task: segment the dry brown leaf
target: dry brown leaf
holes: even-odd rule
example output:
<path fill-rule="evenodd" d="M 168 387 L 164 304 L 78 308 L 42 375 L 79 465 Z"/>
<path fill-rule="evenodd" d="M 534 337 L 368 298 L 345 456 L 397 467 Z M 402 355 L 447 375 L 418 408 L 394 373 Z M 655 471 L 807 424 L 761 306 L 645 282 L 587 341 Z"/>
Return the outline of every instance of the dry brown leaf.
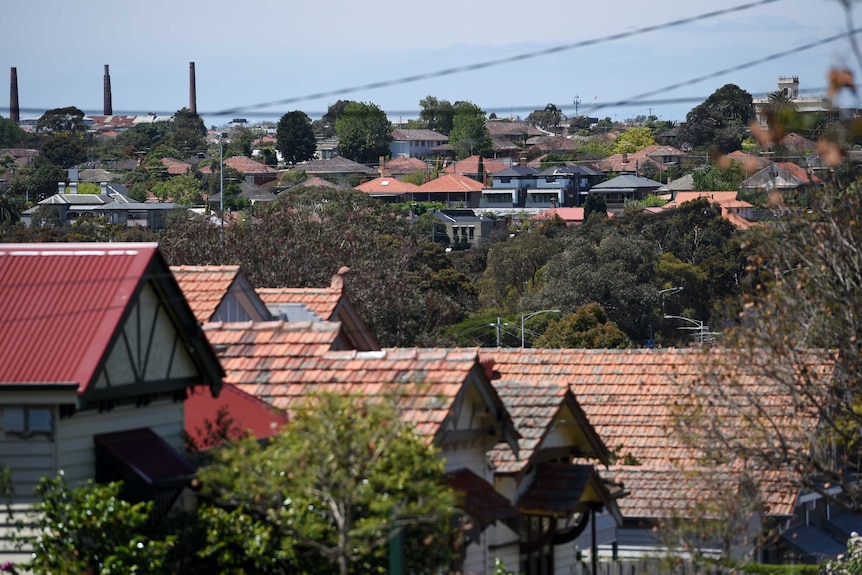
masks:
<path fill-rule="evenodd" d="M 837 68 L 832 68 L 828 74 L 828 96 L 831 100 L 842 88 L 847 88 L 855 94 L 856 92 L 853 75 L 852 71 L 846 68 L 841 69 Z"/>
<path fill-rule="evenodd" d="M 752 121 L 750 125 L 751 136 L 763 147 L 767 147 L 772 141 L 771 135 L 768 130 L 761 127 L 757 121 Z"/>
<path fill-rule="evenodd" d="M 843 150 L 837 143 L 824 140 L 819 140 L 817 143 L 817 151 L 822 156 L 824 163 L 828 166 L 837 166 L 843 161 Z"/>
<path fill-rule="evenodd" d="M 732 164 L 732 159 L 727 155 L 721 155 L 717 160 L 717 166 L 723 170 L 726 170 L 730 168 Z"/>

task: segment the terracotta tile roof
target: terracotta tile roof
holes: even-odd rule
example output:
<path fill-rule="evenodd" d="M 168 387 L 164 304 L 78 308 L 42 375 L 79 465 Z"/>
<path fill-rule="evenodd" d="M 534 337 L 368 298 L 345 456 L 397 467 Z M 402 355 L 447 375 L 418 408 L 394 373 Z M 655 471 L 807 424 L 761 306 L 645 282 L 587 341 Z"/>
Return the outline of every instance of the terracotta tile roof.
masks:
<path fill-rule="evenodd" d="M 418 187 L 418 191 L 423 192 L 481 192 L 484 187 L 482 183 L 463 175 L 457 174 L 445 174 Z"/>
<path fill-rule="evenodd" d="M 775 162 L 775 166 L 783 170 L 801 182 L 807 184 L 822 184 L 823 182 L 819 177 L 796 164 L 791 162 Z"/>
<path fill-rule="evenodd" d="M 405 174 L 428 170 L 429 166 L 426 162 L 418 158 L 409 158 L 400 156 L 385 162 L 384 167 L 394 174 Z"/>
<path fill-rule="evenodd" d="M 475 155 L 456 162 L 445 167 L 443 171 L 447 173 L 458 174 L 478 174 L 478 162 L 479 156 Z M 483 165 L 484 173 L 491 174 L 507 169 L 509 166 L 500 162 L 483 157 Z"/>
<path fill-rule="evenodd" d="M 239 266 L 171 266 L 171 270 L 180 286 L 188 302 L 199 322 L 203 323 L 209 321 L 239 274 Z"/>
<path fill-rule="evenodd" d="M 355 187 L 356 190 L 369 194 L 391 194 L 395 195 L 409 193 L 417 190 L 418 186 L 408 182 L 403 182 L 391 177 L 378 177 Z"/>
<path fill-rule="evenodd" d="M 492 150 L 497 153 L 510 153 L 519 151 L 523 148 L 511 140 L 503 137 L 491 137 Z"/>
<path fill-rule="evenodd" d="M 503 137 L 524 139 L 524 134 L 528 137 L 548 135 L 545 132 L 527 123 L 517 121 L 501 120 L 486 120 L 485 125 L 491 137 Z"/>
<path fill-rule="evenodd" d="M 159 160 L 167 169 L 168 175 L 180 175 L 189 173 L 191 169 L 191 165 L 185 162 L 172 158 L 166 157 Z"/>
<path fill-rule="evenodd" d="M 571 389 L 592 424 L 606 445 L 621 450 L 620 456 L 631 455 L 642 465 L 672 468 L 679 465 L 693 466 L 703 454 L 674 432 L 676 421 L 674 405 L 688 403 L 687 386 L 700 380 L 705 369 L 736 369 L 742 372 L 742 382 L 748 391 L 775 397 L 773 417 L 777 425 L 786 420 L 787 428 L 799 429 L 800 414 L 788 413 L 780 391 L 757 377 L 754 371 L 730 357 L 730 351 L 714 349 L 706 353 L 699 350 L 582 350 L 499 349 L 482 351 L 483 362 L 493 359 L 493 370 L 500 374 L 499 382 L 549 382 Z M 817 368 L 825 381 L 832 367 L 827 363 L 819 363 Z M 767 493 L 767 498 L 779 500 L 786 497 L 787 493 Z M 729 415 L 725 423 L 732 431 L 735 419 Z"/>
<path fill-rule="evenodd" d="M 658 158 L 662 156 L 678 156 L 683 157 L 686 155 L 683 151 L 671 146 L 652 145 L 636 152 L 625 154 L 614 154 L 596 163 L 601 170 L 613 172 L 634 172 L 639 165 L 642 170 L 645 162 L 648 161 L 663 168 L 667 165 L 661 165 Z"/>
<path fill-rule="evenodd" d="M 537 137 L 534 141 L 531 140 L 530 144 L 537 149 L 551 152 L 570 151 L 576 150 L 578 147 L 578 141 L 574 139 L 559 135 L 553 136 L 543 136 Z"/>
<path fill-rule="evenodd" d="M 755 172 L 771 164 L 773 162 L 767 158 L 744 152 L 741 150 L 737 150 L 723 156 L 726 158 L 741 163 L 746 172 L 751 173 Z"/>
<path fill-rule="evenodd" d="M 448 416 L 450 409 L 471 373 L 479 369 L 476 350 L 396 349 L 368 352 L 346 351 L 327 351 L 338 334 L 339 324 L 327 322 L 266 322 L 254 324 L 209 324 L 205 326 L 206 334 L 219 355 L 226 372 L 226 381 L 288 413 L 314 393 L 352 394 L 372 398 L 392 395 L 398 397 L 402 418 L 414 425 L 418 433 L 433 439 Z"/>
<path fill-rule="evenodd" d="M 236 156 L 229 158 L 224 159 L 224 165 L 238 171 L 243 174 L 252 173 L 252 174 L 267 173 L 277 173 L 276 169 L 246 157 L 242 156 Z"/>
<path fill-rule="evenodd" d="M 729 202 L 737 201 L 739 191 L 733 190 L 731 191 L 678 191 L 674 196 L 674 201 L 677 206 L 683 203 L 695 200 L 701 198 L 707 198 L 710 202 L 715 203 L 720 205 L 724 205 Z M 666 204 L 665 207 L 671 207 L 671 204 Z"/>
<path fill-rule="evenodd" d="M 337 184 L 324 179 L 317 176 L 311 176 L 302 182 L 296 185 L 295 188 L 302 187 L 323 187 L 327 188 L 340 189 L 344 187 Z"/>
<path fill-rule="evenodd" d="M 279 304 L 302 304 L 320 318 L 325 321 L 332 320 L 333 316 L 342 296 L 342 289 L 328 287 L 324 288 L 256 288 L 258 294 L 267 306 Z"/>

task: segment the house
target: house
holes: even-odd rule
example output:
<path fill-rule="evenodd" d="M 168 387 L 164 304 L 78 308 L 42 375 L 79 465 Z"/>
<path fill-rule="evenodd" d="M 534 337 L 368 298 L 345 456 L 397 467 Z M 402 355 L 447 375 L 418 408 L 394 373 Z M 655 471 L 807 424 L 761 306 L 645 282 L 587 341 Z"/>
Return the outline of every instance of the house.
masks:
<path fill-rule="evenodd" d="M 507 208 L 539 207 L 539 204 L 547 203 L 550 207 L 550 197 L 555 195 L 555 192 L 540 192 L 536 190 L 539 170 L 526 164 L 526 158 L 522 157 L 518 165 L 512 166 L 504 170 L 495 172 L 489 176 L 491 185 L 483 190 L 480 206 L 484 207 Z"/>
<path fill-rule="evenodd" d="M 652 145 L 632 153 L 626 153 L 614 154 L 597 162 L 598 167 L 605 172 L 614 172 L 620 174 L 633 174 L 638 175 L 647 172 L 650 165 L 654 166 L 659 176 L 670 167 L 679 166 L 687 154 L 681 150 L 672 146 Z"/>
<path fill-rule="evenodd" d="M 824 96 L 799 96 L 799 76 L 779 76 L 777 84 L 777 92 L 787 99 L 787 103 L 793 106 L 797 113 L 808 114 L 818 114 L 824 116 L 827 122 L 832 123 L 839 119 L 841 110 L 833 106 L 831 100 Z M 760 126 L 766 126 L 768 122 L 770 102 L 769 96 L 761 98 L 753 98 L 753 102 L 756 120 Z M 848 110 L 848 112 L 855 112 L 855 110 Z"/>
<path fill-rule="evenodd" d="M 420 188 L 416 185 L 411 183 L 398 180 L 390 176 L 382 176 L 363 183 L 355 187 L 355 189 L 381 201 L 387 202 L 402 203 L 410 200 L 413 192 Z"/>
<path fill-rule="evenodd" d="M 748 191 L 764 191 L 769 192 L 776 191 L 784 193 L 793 192 L 802 192 L 808 189 L 823 186 L 823 181 L 817 176 L 796 164 L 791 162 L 774 162 L 755 173 L 741 183 L 740 189 Z"/>
<path fill-rule="evenodd" d="M 495 119 L 493 120 L 486 120 L 485 125 L 492 140 L 495 139 L 503 139 L 516 144 L 521 148 L 525 146 L 530 138 L 541 136 L 546 136 L 549 134 L 525 122 L 503 119 Z"/>
<path fill-rule="evenodd" d="M 431 149 L 437 146 L 446 144 L 449 140 L 448 136 L 426 129 L 407 129 L 397 128 L 391 132 L 392 139 L 389 144 L 390 153 L 393 158 L 397 157 L 412 158 L 423 158 L 433 155 Z"/>
<path fill-rule="evenodd" d="M 196 318 L 200 323 L 219 322 L 267 321 L 272 319 L 270 312 L 238 265 L 224 265 L 222 266 L 171 266 L 171 270 Z"/>
<path fill-rule="evenodd" d="M 602 181 L 604 173 L 591 167 L 583 165 L 567 165 L 551 166 L 539 172 L 536 182 L 536 190 L 528 193 L 533 195 L 531 204 L 537 207 L 567 207 L 578 206 L 582 204 L 585 196 L 594 185 Z"/>
<path fill-rule="evenodd" d="M 349 159 L 338 156 L 327 159 L 312 160 L 301 166 L 309 176 L 314 176 L 334 178 L 345 178 L 350 175 L 368 176 L 374 172 L 372 168 Z"/>
<path fill-rule="evenodd" d="M 268 183 L 277 179 L 278 171 L 274 168 L 251 159 L 244 156 L 235 156 L 224 160 L 225 167 L 231 168 L 240 172 L 248 183 L 258 186 Z"/>
<path fill-rule="evenodd" d="M 261 187 L 246 181 L 239 182 L 240 192 L 236 197 L 248 200 L 253 208 L 259 204 L 267 204 L 276 200 L 276 194 Z M 207 203 L 212 211 L 218 211 L 223 204 L 222 199 L 221 192 L 216 192 L 208 196 Z M 277 181 L 274 179 L 263 186 L 277 186 Z"/>
<path fill-rule="evenodd" d="M 616 501 L 625 494 L 619 485 L 608 482 L 594 464 L 609 465 L 611 454 L 587 418 L 571 390 L 551 382 L 518 383 L 493 379 L 493 359 L 483 362 L 520 435 L 518 457 L 506 444 L 497 444 L 487 456 L 494 469 L 494 483 L 496 490 L 508 498 L 519 511 L 516 529 L 511 521 L 495 523 L 490 529 L 489 538 L 493 536 L 495 553 L 514 573 L 552 573 L 571 572 L 579 562 L 573 540 L 595 528 L 597 513 L 604 511 L 620 525 L 622 520 Z"/>
<path fill-rule="evenodd" d="M 458 207 L 471 208 L 479 207 L 483 188 L 482 183 L 464 175 L 456 174 L 442 174 L 437 178 L 421 185 L 412 194 L 413 201 L 424 202 L 442 202 L 448 207 L 454 208 Z"/>
<path fill-rule="evenodd" d="M 567 226 L 575 225 L 579 225 L 583 223 L 585 218 L 584 212 L 584 208 L 572 207 L 566 207 L 562 208 L 550 208 L 541 211 L 534 215 L 530 219 L 532 223 L 540 223 L 558 217 L 564 221 Z"/>
<path fill-rule="evenodd" d="M 499 221 L 482 215 L 476 215 L 474 210 L 447 210 L 434 211 L 435 219 L 446 227 L 446 232 L 451 244 L 461 244 L 467 247 L 474 245 L 484 239 L 488 239 L 491 234 L 503 224 Z"/>
<path fill-rule="evenodd" d="M 168 176 L 181 175 L 190 173 L 192 168 L 191 164 L 173 158 L 165 157 L 160 160 L 161 164 L 165 167 Z"/>
<path fill-rule="evenodd" d="M 162 512 L 173 505 L 195 470 L 182 456 L 185 398 L 196 392 L 218 395 L 224 373 L 221 366 L 155 243 L 71 244 L 5 244 L 0 247 L 0 319 L 5 327 L 0 333 L 0 460 L 10 471 L 14 494 L 11 505 L 17 519 L 23 519 L 37 500 L 34 491 L 41 477 L 54 477 L 61 469 L 71 487 L 91 478 L 100 481 L 124 480 L 124 495 L 134 500 L 153 499 Z M 9 525 L 5 513 L 0 528 L 0 562 L 22 560 L 27 552 L 10 550 Z"/>
<path fill-rule="evenodd" d="M 596 517 L 597 552 L 604 557 L 641 557 L 662 552 L 669 545 L 662 528 L 672 518 L 692 518 L 704 512 L 704 499 L 721 491 L 735 498 L 751 487 L 742 481 L 741 467 L 731 459 L 723 466 L 703 468 L 701 448 L 677 432 L 677 410 L 687 402 L 687 388 L 706 377 L 725 377 L 744 384 L 751 393 L 774 395 L 773 412 L 766 414 L 779 426 L 814 429 L 817 423 L 787 406 L 793 402 L 769 384 L 755 366 L 747 367 L 731 350 L 676 350 L 490 349 L 481 351 L 483 362 L 493 361 L 492 384 L 554 384 L 563 390 L 571 390 L 602 442 L 616 450 L 616 460 L 607 471 L 608 478 L 623 485 L 629 495 L 617 501 L 623 524 L 608 512 Z M 740 535 L 748 530 L 754 541 L 765 528 L 785 533 L 795 512 L 799 513 L 800 482 L 785 470 L 749 469 L 756 494 L 763 503 L 762 513 L 739 527 Z M 810 367 L 825 382 L 832 376 L 829 361 L 816 358 Z M 743 427 L 739 414 L 720 412 L 714 415 L 728 428 Z M 769 546 L 754 550 L 755 559 L 775 558 L 780 551 Z M 580 549 L 590 549 L 592 533 L 574 540 Z M 741 544 L 737 552 L 752 551 Z M 703 550 L 708 553 L 711 544 L 706 542 Z"/>
<path fill-rule="evenodd" d="M 664 209 L 671 209 L 689 201 L 695 200 L 699 198 L 705 198 L 712 203 L 717 204 L 721 209 L 721 215 L 740 229 L 747 229 L 756 224 L 752 220 L 753 205 L 738 198 L 738 191 L 732 191 L 679 191 L 675 192 L 671 201 L 663 206 Z"/>
<path fill-rule="evenodd" d="M 430 173 L 429 165 L 424 161 L 414 157 L 404 157 L 398 156 L 386 161 L 384 165 L 386 170 L 395 177 L 397 177 L 418 172 Z"/>
<path fill-rule="evenodd" d="M 647 178 L 627 174 L 618 176 L 595 185 L 590 189 L 589 193 L 602 195 L 609 210 L 621 210 L 629 200 L 642 200 L 649 194 L 659 189 L 663 184 Z"/>
<path fill-rule="evenodd" d="M 480 160 L 480 156 L 474 155 L 447 165 L 443 170 L 446 173 L 462 175 L 475 179 L 483 183 L 486 183 L 486 177 L 497 172 L 507 169 L 508 165 L 491 159 L 483 158 L 481 160 L 482 168 L 479 167 Z"/>
<path fill-rule="evenodd" d="M 501 399 L 490 382 L 475 350 L 391 349 L 376 351 L 327 351 L 325 340 L 313 344 L 293 340 L 283 332 L 298 329 L 287 322 L 268 322 L 264 325 L 209 325 L 205 327 L 209 339 L 217 349 L 227 372 L 225 381 L 289 414 L 316 392 L 359 395 L 369 399 L 390 397 L 395 401 L 401 417 L 412 425 L 418 434 L 439 448 L 453 486 L 469 496 L 463 499 L 462 510 L 480 526 L 470 532 L 470 547 L 476 545 L 477 552 L 467 551 L 463 572 L 491 573 L 493 559 L 488 552 L 487 525 L 517 514 L 493 486 L 493 474 L 487 465 L 487 451 L 503 441 L 518 455 L 517 433 Z M 334 330 L 323 325 L 306 323 L 305 327 L 333 334 Z"/>
<path fill-rule="evenodd" d="M 314 287 L 298 288 L 258 288 L 256 291 L 271 313 L 272 317 L 289 322 L 302 321 L 316 321 L 337 322 L 341 325 L 341 340 L 335 349 L 353 349 L 365 351 L 380 350 L 379 344 L 366 323 L 345 292 L 344 287 L 344 277 L 350 270 L 346 266 L 341 268 L 333 275 L 329 286 L 321 288 Z"/>

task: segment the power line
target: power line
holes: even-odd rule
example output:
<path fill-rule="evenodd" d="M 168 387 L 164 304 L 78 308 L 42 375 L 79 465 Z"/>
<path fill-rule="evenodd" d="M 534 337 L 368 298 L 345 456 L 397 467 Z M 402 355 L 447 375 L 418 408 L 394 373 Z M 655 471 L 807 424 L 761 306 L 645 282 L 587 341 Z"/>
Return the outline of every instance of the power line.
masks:
<path fill-rule="evenodd" d="M 635 104 L 643 105 L 648 103 L 653 104 L 656 100 L 646 100 L 645 98 L 695 84 L 731 73 L 756 66 L 770 61 L 825 45 L 845 37 L 850 38 L 862 32 L 862 28 L 857 28 L 850 31 L 838 34 L 786 50 L 768 55 L 764 57 L 710 73 L 643 93 L 626 99 L 593 106 L 589 108 L 589 112 L 611 107 L 620 107 Z"/>
<path fill-rule="evenodd" d="M 544 49 L 467 65 L 448 68 L 428 73 L 412 75 L 390 80 L 381 81 L 296 97 L 232 108 L 209 114 L 216 116 L 246 114 L 252 110 L 293 104 L 306 101 L 336 97 L 357 92 L 405 84 L 498 66 L 505 64 L 541 57 L 575 49 L 619 40 L 726 15 L 781 1 L 782 0 L 755 0 L 755 1 L 728 8 L 717 10 L 659 24 L 642 27 L 631 31 L 617 33 L 598 38 L 560 45 Z"/>

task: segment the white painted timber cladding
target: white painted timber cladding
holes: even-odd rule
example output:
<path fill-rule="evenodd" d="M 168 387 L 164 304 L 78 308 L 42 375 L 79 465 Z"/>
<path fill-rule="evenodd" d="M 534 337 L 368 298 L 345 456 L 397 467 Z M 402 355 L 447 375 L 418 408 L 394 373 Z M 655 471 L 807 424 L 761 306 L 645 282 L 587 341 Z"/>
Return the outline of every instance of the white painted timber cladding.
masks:
<path fill-rule="evenodd" d="M 184 420 L 183 402 L 174 402 L 170 400 L 161 400 L 142 407 L 124 405 L 107 412 L 87 411 L 79 412 L 60 421 L 58 427 L 58 468 L 63 470 L 69 485 L 73 486 L 95 476 L 95 460 L 94 435 L 147 427 L 163 438 L 178 451 L 182 452 L 184 448 L 183 432 Z"/>

